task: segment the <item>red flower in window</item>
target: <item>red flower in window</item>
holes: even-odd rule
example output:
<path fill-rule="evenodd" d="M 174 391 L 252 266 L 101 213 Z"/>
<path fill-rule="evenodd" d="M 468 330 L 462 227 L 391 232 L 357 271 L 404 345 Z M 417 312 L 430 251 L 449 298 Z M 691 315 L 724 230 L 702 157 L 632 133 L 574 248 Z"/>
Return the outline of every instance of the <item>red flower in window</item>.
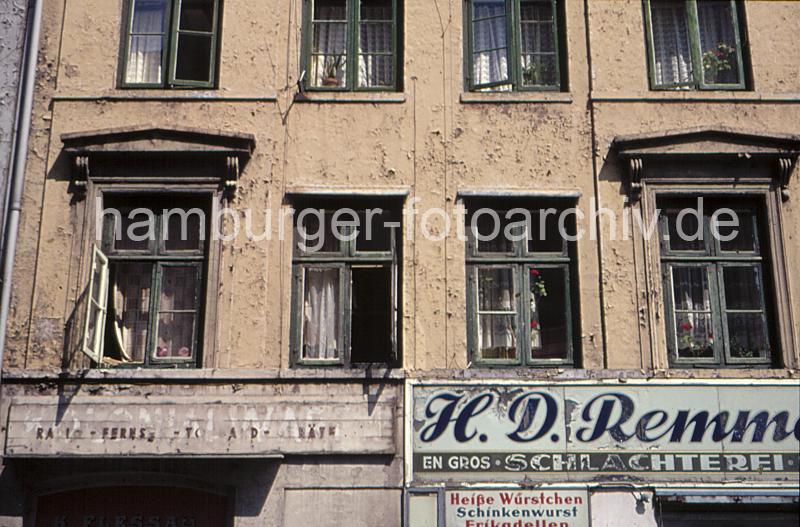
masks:
<path fill-rule="evenodd" d="M 681 324 L 681 326 L 680 326 L 683 331 L 689 331 L 692 329 L 692 325 L 689 323 L 688 322 Z"/>
<path fill-rule="evenodd" d="M 539 327 L 538 322 L 534 320 L 533 319 L 530 323 L 531 330 L 532 329 L 538 329 Z"/>
<path fill-rule="evenodd" d="M 532 276 L 537 277 L 541 274 L 540 273 L 539 271 L 535 269 L 531 269 L 530 274 Z"/>

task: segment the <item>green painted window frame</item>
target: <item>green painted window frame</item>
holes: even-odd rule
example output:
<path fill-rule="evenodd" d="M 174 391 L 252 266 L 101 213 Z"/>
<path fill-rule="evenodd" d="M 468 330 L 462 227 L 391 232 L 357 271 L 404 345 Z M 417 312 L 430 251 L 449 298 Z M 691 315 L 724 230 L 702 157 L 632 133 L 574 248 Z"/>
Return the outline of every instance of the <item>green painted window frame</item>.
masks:
<path fill-rule="evenodd" d="M 567 55 L 563 47 L 561 29 L 563 14 L 561 9 L 560 0 L 549 0 L 552 6 L 555 49 L 555 70 L 556 83 L 552 85 L 524 85 L 522 81 L 521 50 L 521 0 L 506 0 L 506 34 L 512 36 L 509 40 L 507 50 L 509 79 L 490 83 L 475 83 L 473 78 L 474 64 L 474 4 L 475 0 L 466 0 L 466 5 L 464 11 L 464 30 L 465 83 L 468 91 L 490 91 L 494 88 L 505 86 L 510 86 L 512 91 L 528 91 L 532 92 L 553 91 L 563 91 L 565 82 L 562 75 L 563 69 L 562 58 Z"/>
<path fill-rule="evenodd" d="M 349 368 L 365 365 L 386 364 L 390 366 L 400 365 L 400 338 L 401 326 L 399 317 L 400 279 L 400 244 L 402 239 L 398 222 L 398 227 L 390 229 L 390 251 L 359 251 L 356 245 L 358 241 L 353 232 L 354 227 L 345 226 L 342 230 L 344 234 L 343 239 L 338 241 L 338 250 L 329 252 L 304 253 L 299 247 L 300 238 L 294 240 L 293 247 L 291 321 L 290 337 L 291 347 L 291 361 L 293 366 L 320 367 L 333 366 Z M 390 336 L 391 362 L 377 361 L 364 363 L 351 361 L 352 307 L 352 268 L 359 265 L 387 266 L 390 271 L 390 286 L 391 298 L 387 299 L 390 305 L 391 321 Z M 339 284 L 340 290 L 338 311 L 339 315 L 338 325 L 341 342 L 341 349 L 336 359 L 311 359 L 303 357 L 304 283 L 306 269 L 331 268 L 339 269 Z M 295 213 L 294 231 L 297 236 L 299 227 L 296 221 L 302 209 L 333 210 L 338 207 L 326 207 L 304 206 Z M 357 212 L 363 212 L 367 207 L 351 207 Z M 383 210 L 392 215 L 395 211 L 385 208 Z"/>
<path fill-rule="evenodd" d="M 667 342 L 670 366 L 683 368 L 710 367 L 714 368 L 723 367 L 770 367 L 780 354 L 774 339 L 774 329 L 770 323 L 770 304 L 768 300 L 768 285 L 769 260 L 763 244 L 763 227 L 764 215 L 757 206 L 751 207 L 718 205 L 712 209 L 729 208 L 738 214 L 747 213 L 753 218 L 754 251 L 746 252 L 722 251 L 719 240 L 712 235 L 711 226 L 712 210 L 704 210 L 703 223 L 704 250 L 671 250 L 668 238 L 668 214 L 661 213 L 659 220 L 659 231 Z M 678 356 L 677 333 L 672 269 L 676 267 L 697 267 L 706 270 L 709 288 L 713 334 L 723 336 L 713 340 L 713 357 L 686 358 Z M 725 267 L 756 267 L 760 286 L 760 302 L 767 342 L 771 345 L 766 357 L 746 358 L 731 357 L 727 313 L 737 310 L 727 309 L 723 273 Z M 668 202 L 662 212 L 670 208 L 669 198 L 663 198 Z M 750 313 L 759 310 L 743 310 Z"/>
<path fill-rule="evenodd" d="M 302 29 L 301 70 L 305 73 L 303 83 L 303 89 L 307 91 L 338 92 L 395 92 L 401 90 L 402 64 L 401 56 L 402 28 L 401 16 L 403 0 L 392 0 L 393 15 L 392 46 L 394 84 L 390 86 L 384 86 L 364 87 L 358 86 L 360 22 L 360 0 L 346 0 L 347 22 L 346 62 L 348 65 L 345 77 L 345 86 L 334 87 L 328 86 L 313 86 L 310 81 L 310 77 L 313 40 L 312 22 L 314 10 L 314 0 L 304 0 L 304 5 Z"/>
<path fill-rule="evenodd" d="M 149 240 L 147 250 L 119 250 L 114 247 L 115 231 L 114 216 L 105 216 L 103 224 L 102 251 L 107 258 L 110 275 L 107 281 L 109 288 L 113 280 L 115 263 L 143 263 L 152 264 L 151 287 L 149 296 L 147 342 L 143 362 L 124 364 L 114 364 L 113 368 L 196 368 L 201 364 L 202 354 L 200 336 L 205 310 L 203 294 L 206 286 L 205 268 L 207 263 L 207 240 L 201 236 L 198 249 L 188 250 L 168 250 L 164 247 L 163 224 L 166 209 L 181 208 L 181 204 L 169 204 L 165 202 L 157 206 L 144 207 L 153 212 L 155 236 Z M 194 267 L 197 272 L 197 282 L 195 297 L 196 314 L 192 337 L 192 356 L 187 358 L 171 357 L 164 359 L 154 357 L 158 328 L 159 304 L 164 269 L 170 267 Z M 111 294 L 106 294 L 106 302 L 111 301 Z M 142 202 L 134 197 L 138 206 Z M 104 367 L 110 366 L 104 363 Z"/>
<path fill-rule="evenodd" d="M 159 89 L 166 88 L 200 88 L 211 89 L 216 88 L 218 80 L 218 68 L 219 40 L 222 0 L 213 0 L 213 17 L 212 32 L 182 30 L 179 26 L 182 0 L 167 0 L 165 31 L 162 35 L 162 69 L 166 74 L 160 83 L 132 83 L 126 81 L 126 75 L 130 53 L 130 46 L 133 34 L 134 11 L 137 0 L 128 0 L 123 53 L 119 75 L 119 84 L 121 88 Z M 209 81 L 181 80 L 176 77 L 178 38 L 182 34 L 194 34 L 211 36 L 211 54 L 209 66 Z"/>
<path fill-rule="evenodd" d="M 468 223 L 466 230 L 467 235 L 466 248 L 467 336 L 469 357 L 472 363 L 478 366 L 497 367 L 573 367 L 577 364 L 576 356 L 577 312 L 575 308 L 577 299 L 575 242 L 563 238 L 561 253 L 529 251 L 528 238 L 512 241 L 512 249 L 509 253 L 478 252 L 477 238 Z M 516 339 L 518 344 L 515 359 L 487 359 L 482 357 L 478 345 L 478 293 L 478 270 L 486 268 L 511 268 L 515 285 Z M 530 272 L 531 268 L 542 269 L 561 269 L 564 273 L 565 311 L 564 315 L 567 332 L 567 353 L 564 359 L 537 359 L 532 357 L 530 325 Z M 467 210 L 490 208 L 502 216 L 508 211 L 517 207 L 512 206 L 499 208 L 475 206 Z M 523 207 L 536 214 L 538 210 L 550 208 L 546 206 Z M 561 204 L 556 209 L 559 214 L 569 206 Z"/>
<path fill-rule="evenodd" d="M 737 61 L 739 76 L 739 82 L 727 84 L 706 83 L 703 81 L 698 11 L 696 5 L 704 0 L 678 0 L 684 2 L 687 19 L 692 73 L 693 81 L 685 83 L 674 83 L 658 84 L 656 77 L 655 53 L 651 7 L 652 2 L 659 0 L 643 0 L 644 4 L 645 24 L 650 85 L 652 90 L 679 90 L 683 89 L 702 90 L 747 90 L 747 85 L 744 54 L 746 49 L 743 36 L 743 25 L 740 19 L 739 2 L 735 0 L 729 0 L 733 19 L 733 28 L 736 41 Z"/>

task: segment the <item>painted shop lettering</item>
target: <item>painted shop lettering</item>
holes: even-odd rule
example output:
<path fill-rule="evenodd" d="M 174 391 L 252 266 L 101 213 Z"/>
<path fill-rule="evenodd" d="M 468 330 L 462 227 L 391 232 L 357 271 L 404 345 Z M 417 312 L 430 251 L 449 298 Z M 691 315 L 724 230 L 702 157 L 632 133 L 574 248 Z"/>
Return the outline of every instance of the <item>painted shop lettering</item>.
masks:
<path fill-rule="evenodd" d="M 788 411 L 771 412 L 767 410 L 740 410 L 736 412 L 721 411 L 715 414 L 705 410 L 673 409 L 654 409 L 638 415 L 635 400 L 624 393 L 606 392 L 595 396 L 584 404 L 578 419 L 573 419 L 574 439 L 581 443 L 590 443 L 607 436 L 621 444 L 635 438 L 642 442 L 695 443 L 728 441 L 732 443 L 762 443 L 765 439 L 779 442 L 792 437 L 800 440 L 800 418 L 792 422 Z M 475 394 L 444 392 L 429 398 L 424 410 L 425 420 L 419 434 L 420 441 L 430 444 L 449 432 L 458 443 L 465 443 L 477 438 L 482 443 L 489 441 L 489 430 L 478 430 L 477 418 L 491 409 L 495 412 L 501 401 L 493 391 Z M 506 437 L 515 443 L 527 443 L 546 438 L 555 444 L 562 439 L 558 433 L 551 433 L 555 423 L 559 421 L 559 404 L 553 396 L 545 392 L 535 391 L 518 394 L 509 403 L 505 418 L 514 429 L 505 433 Z"/>

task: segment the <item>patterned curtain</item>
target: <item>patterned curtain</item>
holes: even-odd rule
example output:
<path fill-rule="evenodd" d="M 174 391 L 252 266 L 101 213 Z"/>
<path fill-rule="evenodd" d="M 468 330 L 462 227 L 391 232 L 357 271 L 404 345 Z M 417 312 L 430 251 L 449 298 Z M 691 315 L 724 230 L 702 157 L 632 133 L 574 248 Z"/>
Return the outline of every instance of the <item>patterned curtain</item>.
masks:
<path fill-rule="evenodd" d="M 127 66 L 125 77 L 127 83 L 136 84 L 158 84 L 162 82 L 162 61 L 166 20 L 167 0 L 136 0 L 133 9 L 133 17 L 130 36 Z"/>
<path fill-rule="evenodd" d="M 394 62 L 392 39 L 393 35 L 393 16 L 391 0 L 361 0 L 361 7 L 359 46 L 359 87 L 371 87 L 390 86 L 394 85 L 393 61 Z"/>
<path fill-rule="evenodd" d="M 499 82 L 508 80 L 508 58 L 507 17 L 505 0 L 474 0 L 473 8 L 473 83 L 477 85 Z"/>
<path fill-rule="evenodd" d="M 347 26 L 347 17 L 346 0 L 315 0 L 313 11 L 313 34 L 310 81 L 313 86 L 339 85 L 343 86 L 345 82 L 346 70 Z"/>
<path fill-rule="evenodd" d="M 655 76 L 657 84 L 675 84 L 692 82 L 691 56 L 685 7 L 684 1 L 657 2 L 653 1 L 651 5 L 651 12 L 655 66 Z"/>
<path fill-rule="evenodd" d="M 698 2 L 698 19 L 704 78 L 705 82 L 710 84 L 721 83 L 737 83 L 739 78 L 737 50 L 731 2 L 726 0 Z"/>

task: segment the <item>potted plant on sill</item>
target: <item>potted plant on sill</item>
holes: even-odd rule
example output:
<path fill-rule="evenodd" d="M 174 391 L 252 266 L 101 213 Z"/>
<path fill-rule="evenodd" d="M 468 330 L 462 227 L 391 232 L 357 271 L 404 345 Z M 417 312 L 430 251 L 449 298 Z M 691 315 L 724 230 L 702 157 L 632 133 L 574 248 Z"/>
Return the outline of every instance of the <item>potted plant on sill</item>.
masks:
<path fill-rule="evenodd" d="M 340 86 L 340 81 L 338 77 L 339 71 L 344 62 L 343 53 L 335 56 L 326 56 L 324 61 L 323 68 L 322 85 L 326 87 L 336 87 Z"/>
<path fill-rule="evenodd" d="M 718 43 L 716 49 L 712 49 L 705 52 L 702 57 L 704 72 L 704 79 L 707 84 L 723 84 L 735 82 L 731 77 L 734 70 L 734 64 L 736 60 L 736 50 L 725 43 Z"/>
<path fill-rule="evenodd" d="M 522 72 L 524 85 L 529 86 L 544 86 L 552 84 L 550 69 L 547 64 L 535 62 L 532 62 L 523 68 Z"/>

